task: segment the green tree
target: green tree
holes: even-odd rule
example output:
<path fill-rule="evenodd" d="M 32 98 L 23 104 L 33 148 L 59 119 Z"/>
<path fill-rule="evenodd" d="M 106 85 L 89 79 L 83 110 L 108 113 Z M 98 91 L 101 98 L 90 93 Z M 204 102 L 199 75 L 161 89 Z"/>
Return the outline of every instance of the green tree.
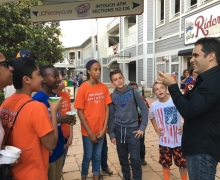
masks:
<path fill-rule="evenodd" d="M 59 39 L 61 32 L 59 26 L 59 22 L 50 22 L 32 23 L 30 17 L 30 9 L 32 5 L 37 5 L 41 4 L 41 1 L 35 0 L 22 0 L 24 1 L 15 2 L 0 4 L 0 50 L 5 56 L 8 59 L 14 58 L 19 51 L 23 49 L 27 49 L 31 51 L 38 57 L 37 60 L 39 65 L 53 64 L 59 61 L 63 61 L 63 53 L 64 49 L 60 40 Z"/>

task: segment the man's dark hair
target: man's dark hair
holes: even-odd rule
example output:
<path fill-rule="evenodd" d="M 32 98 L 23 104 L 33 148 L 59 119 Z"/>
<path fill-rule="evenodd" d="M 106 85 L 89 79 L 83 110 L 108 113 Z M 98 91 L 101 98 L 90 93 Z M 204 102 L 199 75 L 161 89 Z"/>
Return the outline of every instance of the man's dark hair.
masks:
<path fill-rule="evenodd" d="M 27 57 L 22 57 L 18 58 L 15 58 L 10 61 L 10 65 L 12 66 L 14 70 L 13 71 L 13 84 L 16 90 L 17 89 L 21 89 L 23 86 L 23 78 L 24 76 L 28 76 L 28 77 L 32 78 L 32 74 L 36 69 L 37 71 L 38 66 L 36 64 L 34 59 Z"/>
<path fill-rule="evenodd" d="M 211 37 L 203 37 L 205 38 L 201 38 L 195 42 L 195 46 L 200 44 L 201 46 L 202 44 L 202 48 L 201 50 L 205 53 L 204 57 L 206 58 L 208 54 L 209 54 L 213 52 L 215 53 L 216 59 L 218 64 L 220 65 L 220 40 L 217 39 L 219 38 Z"/>
<path fill-rule="evenodd" d="M 109 75 L 111 82 L 112 80 L 112 76 L 119 73 L 120 74 L 123 76 L 123 74 L 120 69 L 118 69 L 110 71 Z"/>
<path fill-rule="evenodd" d="M 42 77 L 45 77 L 46 73 L 45 74 L 46 69 L 52 68 L 56 68 L 52 65 L 43 65 L 45 66 L 41 66 L 40 69 L 40 73 Z"/>

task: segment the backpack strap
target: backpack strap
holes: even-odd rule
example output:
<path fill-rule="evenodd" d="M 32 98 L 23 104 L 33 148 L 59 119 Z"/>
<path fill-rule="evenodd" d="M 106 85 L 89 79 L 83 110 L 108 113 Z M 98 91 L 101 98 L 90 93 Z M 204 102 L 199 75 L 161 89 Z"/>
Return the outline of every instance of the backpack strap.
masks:
<path fill-rule="evenodd" d="M 9 137 L 14 125 L 18 115 L 22 108 L 28 103 L 32 101 L 33 101 L 35 100 L 30 100 L 26 102 L 19 108 L 19 109 L 16 114 L 13 122 L 8 134 L 4 144 L 6 145 L 9 138 Z"/>
<path fill-rule="evenodd" d="M 136 109 L 138 107 L 137 103 L 134 92 L 134 89 L 132 89 L 132 94 L 133 92 L 134 100 L 136 105 Z"/>
<path fill-rule="evenodd" d="M 110 94 L 113 106 L 115 105 L 113 101 L 112 94 L 113 93 Z"/>

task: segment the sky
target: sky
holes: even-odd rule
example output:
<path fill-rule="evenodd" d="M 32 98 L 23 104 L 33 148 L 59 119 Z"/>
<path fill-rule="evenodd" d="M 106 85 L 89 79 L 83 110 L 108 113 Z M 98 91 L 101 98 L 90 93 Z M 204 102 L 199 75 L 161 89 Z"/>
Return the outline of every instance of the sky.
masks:
<path fill-rule="evenodd" d="M 61 21 L 60 24 L 61 30 L 63 37 L 60 37 L 60 39 L 63 43 L 62 45 L 65 47 L 69 47 L 78 46 L 82 44 L 87 38 L 91 36 L 91 20 L 89 19 L 87 20 L 77 20 L 65 21 Z"/>

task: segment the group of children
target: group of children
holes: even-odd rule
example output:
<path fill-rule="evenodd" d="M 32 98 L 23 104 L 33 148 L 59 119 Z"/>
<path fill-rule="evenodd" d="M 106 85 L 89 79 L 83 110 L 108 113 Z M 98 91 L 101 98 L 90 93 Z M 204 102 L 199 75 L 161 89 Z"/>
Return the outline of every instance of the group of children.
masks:
<path fill-rule="evenodd" d="M 99 62 L 95 60 L 91 60 L 86 64 L 87 74 L 87 80 L 79 89 L 76 98 L 74 107 L 77 109 L 78 116 L 81 122 L 83 145 L 84 152 L 82 164 L 82 180 L 86 180 L 87 177 L 90 160 L 92 160 L 93 175 L 93 180 L 97 180 L 100 173 L 101 154 L 103 143 L 103 138 L 107 130 L 109 134 L 111 142 L 116 146 L 124 180 L 130 180 L 131 177 L 130 168 L 131 167 L 134 180 L 142 180 L 142 174 L 141 163 L 143 160 L 141 156 L 141 150 L 144 139 L 145 129 L 146 129 L 149 117 L 157 134 L 159 135 L 159 162 L 163 168 L 164 179 L 167 180 L 170 178 L 170 167 L 172 164 L 172 157 L 173 157 L 175 165 L 179 167 L 181 178 L 183 180 L 187 179 L 186 161 L 181 150 L 181 135 L 182 131 L 181 126 L 181 117 L 173 103 L 171 98 L 167 93 L 167 87 L 162 84 L 155 82 L 153 85 L 153 90 L 159 101 L 154 102 L 150 109 L 150 115 L 148 116 L 148 106 L 138 92 L 137 84 L 133 83 L 129 85 L 125 85 L 125 79 L 122 73 L 119 69 L 110 72 L 110 79 L 115 88 L 112 94 L 110 94 L 106 86 L 99 81 L 101 73 L 101 67 Z"/>
<path fill-rule="evenodd" d="M 167 95 L 167 88 L 163 84 L 157 83 L 153 83 L 153 91 L 159 99 L 151 105 L 150 112 L 148 116 L 148 104 L 138 92 L 137 84 L 131 83 L 129 86 L 125 85 L 125 78 L 120 70 L 114 70 L 110 72 L 110 79 L 115 88 L 112 94 L 110 94 L 107 86 L 99 81 L 101 73 L 101 67 L 99 62 L 95 60 L 91 60 L 86 64 L 87 74 L 87 81 L 81 85 L 77 94 L 74 106 L 77 110 L 78 116 L 81 122 L 81 127 L 84 153 L 83 156 L 81 174 L 82 180 L 86 180 L 91 159 L 92 161 L 93 180 L 99 180 L 100 168 L 103 157 L 103 143 L 107 144 L 106 139 L 106 131 L 109 134 L 111 142 L 116 145 L 118 155 L 124 179 L 129 180 L 131 179 L 130 166 L 131 166 L 134 180 L 142 180 L 142 170 L 141 165 L 143 162 L 145 154 L 144 137 L 149 117 L 157 134 L 159 135 L 159 150 L 160 154 L 159 161 L 163 168 L 164 179 L 168 180 L 170 175 L 170 168 L 173 156 L 175 164 L 179 167 L 182 180 L 187 180 L 186 161 L 181 152 L 181 118 L 169 95 Z M 26 152 L 23 152 L 18 162 L 12 166 L 12 174 L 16 180 L 30 179 L 31 180 L 60 180 L 65 157 L 72 140 L 72 127 L 68 124 L 72 123 L 72 117 L 65 115 L 67 111 L 71 110 L 70 103 L 70 99 L 62 91 L 63 83 L 57 69 L 53 66 L 44 66 L 39 69 L 34 60 L 28 57 L 24 58 L 17 58 L 11 61 L 11 65 L 14 69 L 13 74 L 13 84 L 17 92 L 5 100 L 1 106 L 0 111 L 0 117 L 6 135 L 12 127 L 12 131 L 6 145 L 12 145 L 23 150 L 30 150 Z M 59 96 L 64 97 L 55 102 L 51 103 L 48 99 L 55 96 Z M 25 104 L 27 104 L 21 110 L 15 124 L 14 119 L 18 110 Z M 104 150 L 105 159 L 107 159 L 107 149 Z M 37 92 L 32 98 L 36 101 L 32 101 L 31 93 Z M 103 170 L 109 166 L 105 166 Z"/>
<path fill-rule="evenodd" d="M 0 117 L 5 133 L 5 137 L 3 141 L 3 145 L 11 145 L 17 147 L 23 151 L 17 163 L 12 166 L 12 173 L 15 180 L 25 180 L 61 180 L 61 174 L 65 159 L 68 150 L 68 146 L 72 144 L 72 137 L 73 127 L 69 124 L 73 122 L 73 117 L 65 114 L 71 110 L 69 95 L 62 91 L 64 84 L 61 76 L 56 68 L 51 65 L 39 67 L 36 64 L 34 59 L 27 57 L 14 58 L 10 63 L 13 68 L 13 84 L 16 92 L 5 100 L 1 106 L 0 111 Z M 48 97 L 54 97 L 58 96 L 62 97 L 56 102 L 50 102 Z M 22 108 L 15 122 L 14 120 L 18 111 L 22 106 Z M 12 128 L 9 138 L 6 143 L 6 138 L 9 132 Z M 33 97 L 32 96 L 32 92 L 37 92 Z"/>

